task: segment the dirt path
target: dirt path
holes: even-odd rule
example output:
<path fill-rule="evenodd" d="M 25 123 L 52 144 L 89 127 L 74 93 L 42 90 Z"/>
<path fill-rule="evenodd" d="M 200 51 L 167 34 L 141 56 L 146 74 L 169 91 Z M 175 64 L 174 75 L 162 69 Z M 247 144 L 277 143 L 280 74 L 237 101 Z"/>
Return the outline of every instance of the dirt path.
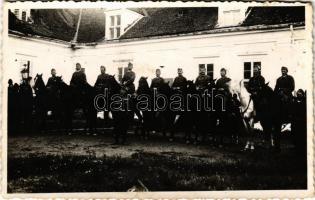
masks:
<path fill-rule="evenodd" d="M 30 154 L 66 155 L 95 155 L 96 157 L 111 156 L 129 157 L 133 154 L 139 152 L 143 152 L 163 154 L 170 154 L 193 157 L 216 159 L 225 155 L 229 153 L 218 148 L 211 148 L 205 145 L 188 145 L 183 143 L 183 141 L 168 142 L 167 139 L 160 136 L 153 136 L 148 140 L 142 140 L 137 136 L 129 136 L 127 145 L 119 146 L 110 144 L 113 142 L 113 137 L 101 135 L 96 136 L 80 134 L 72 135 L 49 134 L 49 135 L 18 136 L 16 136 L 8 139 L 8 155 L 11 157 L 24 157 Z"/>

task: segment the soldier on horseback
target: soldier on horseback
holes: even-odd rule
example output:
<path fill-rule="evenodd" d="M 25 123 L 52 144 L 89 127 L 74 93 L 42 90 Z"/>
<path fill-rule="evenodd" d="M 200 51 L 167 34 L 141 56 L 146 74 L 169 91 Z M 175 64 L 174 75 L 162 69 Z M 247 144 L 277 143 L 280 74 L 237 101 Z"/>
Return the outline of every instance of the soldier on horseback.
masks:
<path fill-rule="evenodd" d="M 257 66 L 254 66 L 253 73 L 254 73 L 253 77 L 251 77 L 248 83 L 248 92 L 252 94 L 253 93 L 258 91 L 256 90 L 260 90 L 265 84 L 265 80 L 263 76 L 261 74 L 261 68 L 258 64 Z"/>
<path fill-rule="evenodd" d="M 46 86 L 47 89 L 52 88 L 52 89 L 56 88 L 58 79 L 57 78 L 56 73 L 56 69 L 52 68 L 51 71 L 51 76 L 48 80 Z"/>
<path fill-rule="evenodd" d="M 228 87 L 228 83 L 232 80 L 226 76 L 226 69 L 224 68 L 223 67 L 220 71 L 221 78 L 218 79 L 216 83 L 216 87 L 218 90 L 219 91 L 225 93 L 229 91 Z"/>
<path fill-rule="evenodd" d="M 288 110 L 290 109 L 290 105 L 292 102 L 293 97 L 292 94 L 295 88 L 295 84 L 294 79 L 292 76 L 288 75 L 288 69 L 287 67 L 283 67 L 281 68 L 282 76 L 277 79 L 275 88 L 274 90 L 276 94 L 277 94 L 281 101 L 281 111 L 283 122 L 287 122 L 289 121 Z"/>
<path fill-rule="evenodd" d="M 100 71 L 101 73 L 99 74 L 95 83 L 94 86 L 102 90 L 104 89 L 104 87 L 108 85 L 108 80 L 109 82 L 110 75 L 106 73 L 106 69 L 105 66 L 100 66 Z"/>
<path fill-rule="evenodd" d="M 129 62 L 128 64 L 127 71 L 124 75 L 121 81 L 123 86 L 125 86 L 126 89 L 128 94 L 134 94 L 135 92 L 135 87 L 134 83 L 135 77 L 135 72 L 132 71 L 133 67 L 133 64 Z"/>
<path fill-rule="evenodd" d="M 173 83 L 172 88 L 176 89 L 177 87 L 181 92 L 182 90 L 182 92 L 186 90 L 187 86 L 187 79 L 183 76 L 183 72 L 182 68 L 178 68 L 178 75 L 175 79 Z"/>
<path fill-rule="evenodd" d="M 206 89 L 211 80 L 210 76 L 206 75 L 206 69 L 205 67 L 201 67 L 199 72 L 199 76 L 197 78 L 195 82 L 196 88 L 199 92 L 200 90 L 202 91 Z"/>
<path fill-rule="evenodd" d="M 274 91 L 282 98 L 286 99 L 290 97 L 292 97 L 292 92 L 293 92 L 295 88 L 295 84 L 294 79 L 292 76 L 288 75 L 288 69 L 287 67 L 283 67 L 281 68 L 282 76 L 277 79 L 276 84 Z"/>
<path fill-rule="evenodd" d="M 165 82 L 163 78 L 161 76 L 161 71 L 160 69 L 156 69 L 156 77 L 152 79 L 151 85 L 150 88 L 152 89 L 156 88 L 158 91 L 161 87 Z"/>
<path fill-rule="evenodd" d="M 81 64 L 80 63 L 76 63 L 76 70 L 73 74 L 70 82 L 70 86 L 72 86 L 76 88 L 78 88 L 82 86 L 87 82 L 85 73 L 84 72 L 81 67 Z"/>

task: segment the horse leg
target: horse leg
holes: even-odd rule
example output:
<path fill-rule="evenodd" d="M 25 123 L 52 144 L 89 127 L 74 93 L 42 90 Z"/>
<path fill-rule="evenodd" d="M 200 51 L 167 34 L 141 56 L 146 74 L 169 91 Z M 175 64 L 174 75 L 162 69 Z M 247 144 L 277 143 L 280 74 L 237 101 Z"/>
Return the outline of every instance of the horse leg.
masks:
<path fill-rule="evenodd" d="M 273 135 L 274 141 L 274 146 L 276 151 L 279 152 L 280 150 L 280 141 L 281 125 L 282 125 L 281 122 L 277 121 L 274 125 Z"/>

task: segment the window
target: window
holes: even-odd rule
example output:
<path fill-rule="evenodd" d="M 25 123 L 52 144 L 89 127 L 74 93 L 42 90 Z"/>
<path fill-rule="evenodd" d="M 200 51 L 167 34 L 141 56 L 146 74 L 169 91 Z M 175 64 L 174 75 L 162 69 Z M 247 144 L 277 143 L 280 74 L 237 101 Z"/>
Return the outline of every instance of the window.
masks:
<path fill-rule="evenodd" d="M 110 17 L 111 26 L 114 26 L 115 24 L 115 17 L 113 16 Z"/>
<path fill-rule="evenodd" d="M 241 18 L 240 11 L 239 9 L 235 10 L 229 10 L 223 11 L 224 19 L 224 24 L 229 25 L 236 25 L 240 22 Z"/>
<path fill-rule="evenodd" d="M 19 9 L 14 9 L 14 14 L 18 19 L 19 15 Z"/>
<path fill-rule="evenodd" d="M 110 39 L 114 39 L 114 28 L 110 28 Z"/>
<path fill-rule="evenodd" d="M 110 28 L 109 26 L 110 34 L 110 39 L 115 39 L 120 37 L 121 35 L 121 17 L 120 15 L 116 15 L 114 16 L 110 16 Z"/>
<path fill-rule="evenodd" d="M 22 20 L 25 21 L 26 21 L 26 11 L 22 11 Z"/>
<path fill-rule="evenodd" d="M 261 62 L 244 62 L 244 78 L 245 80 L 249 80 L 253 75 L 253 68 L 257 66 L 261 66 Z"/>
<path fill-rule="evenodd" d="M 120 27 L 117 27 L 116 30 L 116 36 L 117 38 L 120 37 Z"/>
<path fill-rule="evenodd" d="M 214 66 L 213 64 L 207 64 L 207 75 L 210 76 L 211 79 L 213 79 L 213 74 L 214 68 L 213 70 Z"/>
<path fill-rule="evenodd" d="M 128 69 L 127 67 L 118 67 L 118 78 L 119 82 L 121 82 L 123 77 L 125 73 Z"/>
<path fill-rule="evenodd" d="M 124 68 L 120 67 L 118 69 L 118 78 L 119 82 L 121 82 L 123 75 L 123 69 Z"/>
<path fill-rule="evenodd" d="M 213 79 L 214 73 L 214 64 L 199 64 L 199 73 L 202 68 L 206 68 L 206 71 L 207 75 L 211 77 L 211 79 Z"/>
<path fill-rule="evenodd" d="M 117 14 L 116 19 L 117 24 L 115 25 L 120 26 L 121 24 L 121 17 L 122 16 L 118 15 Z"/>
<path fill-rule="evenodd" d="M 251 63 L 249 62 L 245 62 L 244 65 L 244 79 L 250 79 L 251 75 Z"/>

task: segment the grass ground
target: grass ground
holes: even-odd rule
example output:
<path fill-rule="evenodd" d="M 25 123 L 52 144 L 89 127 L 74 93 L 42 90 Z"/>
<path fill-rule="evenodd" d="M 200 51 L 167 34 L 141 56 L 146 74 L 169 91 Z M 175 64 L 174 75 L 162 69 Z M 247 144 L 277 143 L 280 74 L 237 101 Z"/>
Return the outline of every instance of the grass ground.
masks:
<path fill-rule="evenodd" d="M 224 148 L 220 148 L 207 145 L 197 146 L 184 144 L 178 141 L 170 143 L 159 136 L 152 137 L 148 142 L 135 137 L 129 138 L 129 144 L 124 146 L 111 146 L 112 139 L 108 136 L 88 136 L 80 134 L 70 136 L 54 134 L 49 135 L 17 136 L 9 138 L 8 151 L 8 193 L 29 192 L 91 192 L 126 191 L 134 186 L 139 187 L 139 181 L 150 191 L 194 191 L 217 190 L 230 190 L 305 189 L 307 183 L 305 158 L 294 154 L 292 146 L 286 145 L 280 154 L 275 154 L 262 147 L 258 148 L 256 152 L 252 153 L 239 152 L 240 147 L 228 145 Z"/>

